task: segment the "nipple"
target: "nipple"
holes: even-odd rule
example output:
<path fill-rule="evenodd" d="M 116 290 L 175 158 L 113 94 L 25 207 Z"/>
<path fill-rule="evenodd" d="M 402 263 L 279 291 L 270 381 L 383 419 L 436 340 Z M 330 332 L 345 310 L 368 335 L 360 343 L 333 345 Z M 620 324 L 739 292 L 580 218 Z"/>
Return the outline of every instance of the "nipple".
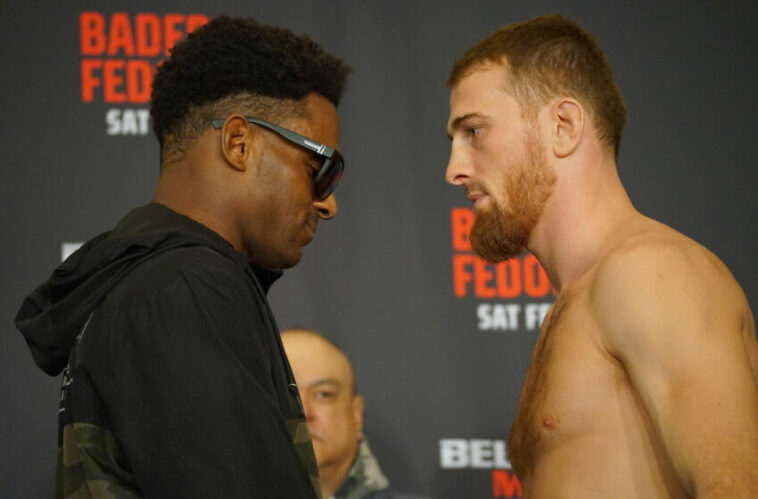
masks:
<path fill-rule="evenodd" d="M 550 429 L 554 429 L 556 425 L 556 421 L 555 420 L 552 416 L 548 415 L 547 415 L 542 418 L 542 423 L 544 427 Z"/>

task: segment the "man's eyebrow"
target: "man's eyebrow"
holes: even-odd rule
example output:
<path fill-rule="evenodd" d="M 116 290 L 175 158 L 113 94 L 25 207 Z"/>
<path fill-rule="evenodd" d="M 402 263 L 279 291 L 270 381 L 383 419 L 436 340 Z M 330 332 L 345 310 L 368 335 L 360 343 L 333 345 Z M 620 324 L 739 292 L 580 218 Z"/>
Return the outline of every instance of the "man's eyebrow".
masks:
<path fill-rule="evenodd" d="M 336 388 L 341 388 L 341 383 L 334 378 L 330 378 L 320 378 L 313 381 L 308 384 L 306 388 L 312 388 L 323 385 L 330 385 Z"/>
<path fill-rule="evenodd" d="M 486 118 L 489 116 L 476 112 L 472 112 L 460 116 L 456 118 L 452 121 L 448 127 L 447 131 L 447 135 L 448 139 L 452 140 L 452 135 L 460 126 L 462 122 L 468 119 L 473 117 L 480 118 Z"/>

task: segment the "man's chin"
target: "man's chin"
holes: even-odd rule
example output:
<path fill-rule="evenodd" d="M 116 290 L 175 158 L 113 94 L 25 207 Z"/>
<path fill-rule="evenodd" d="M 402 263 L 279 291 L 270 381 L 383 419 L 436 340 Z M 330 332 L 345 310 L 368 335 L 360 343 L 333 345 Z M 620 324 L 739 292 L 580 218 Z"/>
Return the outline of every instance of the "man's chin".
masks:
<path fill-rule="evenodd" d="M 498 263 L 520 255 L 525 249 L 529 231 L 524 228 L 516 235 L 512 234 L 504 220 L 498 218 L 496 213 L 489 213 L 483 216 L 478 216 L 471 231 L 470 237 L 472 248 L 481 258 L 491 263 Z"/>
<path fill-rule="evenodd" d="M 511 259 L 518 256 L 527 249 L 523 246 L 516 248 L 514 245 L 510 250 L 504 251 L 501 246 L 497 251 L 492 251 L 488 248 L 484 248 L 480 249 L 475 246 L 473 248 L 479 257 L 480 257 L 487 262 L 493 264 L 497 264 Z"/>
<path fill-rule="evenodd" d="M 303 254 L 303 247 L 299 247 L 293 251 L 292 251 L 278 255 L 275 259 L 271 259 L 270 265 L 263 265 L 263 266 L 272 270 L 282 270 L 291 268 L 298 264 L 302 258 Z"/>

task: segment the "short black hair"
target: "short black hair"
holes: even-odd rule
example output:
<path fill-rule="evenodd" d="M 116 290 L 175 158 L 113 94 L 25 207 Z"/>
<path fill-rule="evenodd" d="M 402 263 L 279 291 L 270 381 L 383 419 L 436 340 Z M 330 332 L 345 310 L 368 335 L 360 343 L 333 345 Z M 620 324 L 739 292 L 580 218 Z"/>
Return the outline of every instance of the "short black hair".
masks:
<path fill-rule="evenodd" d="M 170 57 L 160 64 L 153 80 L 150 109 L 154 131 L 162 149 L 168 136 L 177 133 L 183 136 L 178 140 L 179 144 L 201 132 L 202 128 L 186 125 L 193 111 L 225 98 L 237 95 L 249 98 L 261 97 L 269 103 L 274 99 L 297 101 L 312 93 L 320 94 L 337 107 L 344 92 L 347 76 L 353 70 L 341 60 L 327 53 L 308 36 L 295 34 L 283 28 L 261 24 L 252 18 L 233 18 L 221 15 L 199 28 L 173 47 Z"/>

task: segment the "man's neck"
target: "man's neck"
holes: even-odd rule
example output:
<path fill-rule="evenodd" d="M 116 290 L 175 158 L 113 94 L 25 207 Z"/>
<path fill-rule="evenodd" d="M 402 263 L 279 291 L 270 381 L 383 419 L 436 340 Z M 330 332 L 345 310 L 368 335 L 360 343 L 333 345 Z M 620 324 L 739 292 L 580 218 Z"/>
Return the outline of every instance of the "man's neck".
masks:
<path fill-rule="evenodd" d="M 614 242 L 614 234 L 631 221 L 642 216 L 634 208 L 621 183 L 614 165 L 604 165 L 592 171 L 584 170 L 571 177 L 560 179 L 529 241 L 528 248 L 536 256 L 547 273 L 553 286 L 559 292 L 578 279 L 597 262 Z"/>
<path fill-rule="evenodd" d="M 353 460 L 347 460 L 343 462 L 319 467 L 319 477 L 323 499 L 328 499 L 334 496 L 346 478 L 351 469 Z"/>
<path fill-rule="evenodd" d="M 234 229 L 233 218 L 226 205 L 217 201 L 219 199 L 227 199 L 217 186 L 213 186 L 213 180 L 208 179 L 204 171 L 188 160 L 184 163 L 173 164 L 161 172 L 152 201 L 159 203 L 208 227 L 230 243 L 237 251 L 245 252 L 238 234 Z"/>

